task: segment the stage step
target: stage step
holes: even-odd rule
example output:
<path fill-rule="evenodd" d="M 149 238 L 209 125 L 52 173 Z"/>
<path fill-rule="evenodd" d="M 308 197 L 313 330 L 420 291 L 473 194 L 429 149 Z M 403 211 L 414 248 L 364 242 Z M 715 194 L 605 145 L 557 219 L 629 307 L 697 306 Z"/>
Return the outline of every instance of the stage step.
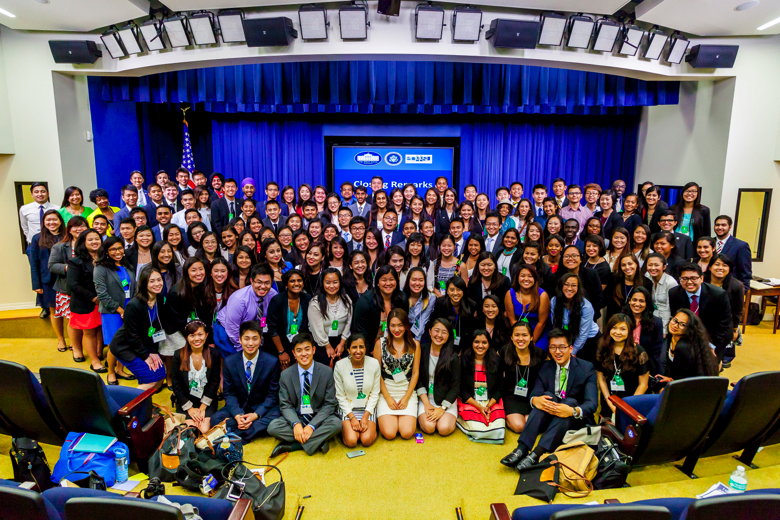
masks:
<path fill-rule="evenodd" d="M 40 309 L 29 309 L 31 310 L 13 311 L 4 311 L 0 312 L 0 337 L 7 338 L 57 338 L 51 325 L 50 318 L 42 319 L 39 317 Z"/>

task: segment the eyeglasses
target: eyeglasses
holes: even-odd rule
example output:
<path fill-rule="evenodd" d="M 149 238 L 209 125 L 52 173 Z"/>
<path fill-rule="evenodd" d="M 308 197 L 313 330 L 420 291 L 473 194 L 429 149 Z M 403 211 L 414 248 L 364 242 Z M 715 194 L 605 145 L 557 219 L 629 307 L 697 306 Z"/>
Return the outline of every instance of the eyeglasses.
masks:
<path fill-rule="evenodd" d="M 578 289 L 578 285 L 576 284 L 564 284 L 563 287 L 565 288 L 577 290 Z"/>
<path fill-rule="evenodd" d="M 664 223 L 664 222 L 668 223 L 672 223 L 676 220 L 674 219 L 659 219 L 659 222 Z"/>
<path fill-rule="evenodd" d="M 678 320 L 676 317 L 672 317 L 670 321 L 671 322 L 675 323 L 678 326 L 682 328 L 686 328 L 688 324 L 687 322 L 683 322 Z"/>
<path fill-rule="evenodd" d="M 698 195 L 698 191 L 696 190 L 687 190 L 682 193 L 685 195 Z"/>
<path fill-rule="evenodd" d="M 562 352 L 570 348 L 570 346 L 564 346 L 558 347 L 548 346 L 548 350 L 552 352 Z"/>
<path fill-rule="evenodd" d="M 582 257 L 580 255 L 576 254 L 567 254 L 569 255 L 564 255 L 564 260 L 574 260 L 579 259 Z"/>
<path fill-rule="evenodd" d="M 698 276 L 695 276 L 691 277 L 682 277 L 680 278 L 680 282 L 686 283 L 691 282 L 695 282 L 699 280 L 701 278 Z"/>

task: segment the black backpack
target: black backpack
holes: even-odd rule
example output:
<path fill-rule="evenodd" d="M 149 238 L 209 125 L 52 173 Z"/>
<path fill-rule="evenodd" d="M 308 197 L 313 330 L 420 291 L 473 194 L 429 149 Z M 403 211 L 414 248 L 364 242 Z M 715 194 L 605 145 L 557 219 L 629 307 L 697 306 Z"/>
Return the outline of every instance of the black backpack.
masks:
<path fill-rule="evenodd" d="M 38 491 L 42 492 L 55 486 L 51 479 L 51 472 L 44 451 L 35 440 L 23 437 L 21 438 L 13 438 L 10 453 L 14 477 L 14 481 L 19 482 L 35 482 L 38 487 Z"/>
<path fill-rule="evenodd" d="M 595 455 L 598 460 L 597 476 L 592 481 L 594 489 L 609 489 L 622 488 L 626 483 L 627 477 L 631 470 L 631 457 L 622 453 L 618 447 L 612 443 L 608 437 L 602 436 L 595 452 Z"/>

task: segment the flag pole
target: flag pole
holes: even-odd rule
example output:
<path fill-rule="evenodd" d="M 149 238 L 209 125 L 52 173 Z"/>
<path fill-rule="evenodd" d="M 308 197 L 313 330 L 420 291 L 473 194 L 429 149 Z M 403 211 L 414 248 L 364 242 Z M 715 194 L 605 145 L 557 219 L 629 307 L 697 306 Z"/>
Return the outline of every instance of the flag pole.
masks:
<path fill-rule="evenodd" d="M 183 113 L 183 121 L 185 124 L 187 123 L 186 118 L 186 111 L 190 109 L 192 107 L 186 107 L 180 109 Z"/>

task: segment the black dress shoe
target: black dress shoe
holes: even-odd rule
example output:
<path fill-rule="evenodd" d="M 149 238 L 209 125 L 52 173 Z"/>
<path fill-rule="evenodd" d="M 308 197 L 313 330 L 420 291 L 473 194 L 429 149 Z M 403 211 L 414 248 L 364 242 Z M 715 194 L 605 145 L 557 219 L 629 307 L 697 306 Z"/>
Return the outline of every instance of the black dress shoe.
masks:
<path fill-rule="evenodd" d="M 39 316 L 41 319 L 45 319 L 49 317 L 50 316 L 50 312 L 48 308 L 43 308 L 40 313 Z"/>
<path fill-rule="evenodd" d="M 515 468 L 522 458 L 527 455 L 528 449 L 523 445 L 519 443 L 518 447 L 505 457 L 501 459 L 500 463 L 505 466 Z"/>
<path fill-rule="evenodd" d="M 518 471 L 521 471 L 537 464 L 538 462 L 538 457 L 535 452 L 530 452 L 521 460 L 517 466 Z"/>
<path fill-rule="evenodd" d="M 107 379 L 107 384 L 113 386 L 117 386 L 119 385 L 118 380 L 114 379 L 116 380 L 113 381 Z"/>
<path fill-rule="evenodd" d="M 72 358 L 74 362 L 79 363 L 81 363 L 85 362 L 85 357 L 81 356 L 82 357 L 75 357 L 75 356 Z"/>
<path fill-rule="evenodd" d="M 727 362 L 726 361 L 722 362 L 722 368 L 725 369 L 730 368 L 731 366 L 731 362 Z"/>
<path fill-rule="evenodd" d="M 291 443 L 280 443 L 275 446 L 271 454 L 271 458 L 273 458 L 284 453 L 292 452 L 302 450 L 303 448 L 301 444 L 297 442 Z"/>
<path fill-rule="evenodd" d="M 117 373 L 116 376 L 118 379 L 132 381 L 130 380 L 135 380 L 137 379 L 136 376 L 132 375 L 125 375 Z"/>
<path fill-rule="evenodd" d="M 98 369 L 94 368 L 94 366 L 90 365 L 90 369 L 94 372 L 100 374 L 109 372 L 108 371 L 108 369 L 104 367 L 100 366 L 102 367 Z"/>

